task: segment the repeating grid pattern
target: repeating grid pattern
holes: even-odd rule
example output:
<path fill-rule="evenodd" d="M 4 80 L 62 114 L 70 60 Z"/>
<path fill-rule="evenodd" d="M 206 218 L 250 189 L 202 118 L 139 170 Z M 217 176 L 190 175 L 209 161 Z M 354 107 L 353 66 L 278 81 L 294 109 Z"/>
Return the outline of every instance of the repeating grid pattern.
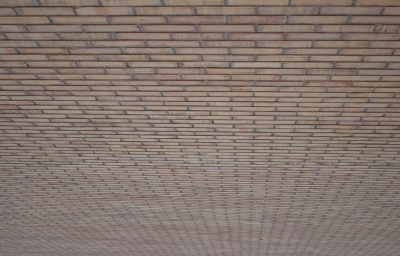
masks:
<path fill-rule="evenodd" d="M 396 0 L 26 0 L 1 0 L 0 5 L 0 168 L 0 255 L 15 256 L 93 255 L 174 256 L 270 256 L 394 256 L 400 253 L 400 72 L 400 1 Z"/>

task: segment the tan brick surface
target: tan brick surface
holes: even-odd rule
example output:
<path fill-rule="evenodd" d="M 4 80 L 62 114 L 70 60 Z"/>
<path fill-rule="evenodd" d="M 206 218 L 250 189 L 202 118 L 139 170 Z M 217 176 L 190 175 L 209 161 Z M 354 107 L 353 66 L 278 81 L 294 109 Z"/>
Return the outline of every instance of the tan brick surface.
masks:
<path fill-rule="evenodd" d="M 393 0 L 105 0 L 1 0 L 0 5 L 0 256 L 222 256 L 342 256 L 397 256 L 400 249 L 400 1 Z"/>

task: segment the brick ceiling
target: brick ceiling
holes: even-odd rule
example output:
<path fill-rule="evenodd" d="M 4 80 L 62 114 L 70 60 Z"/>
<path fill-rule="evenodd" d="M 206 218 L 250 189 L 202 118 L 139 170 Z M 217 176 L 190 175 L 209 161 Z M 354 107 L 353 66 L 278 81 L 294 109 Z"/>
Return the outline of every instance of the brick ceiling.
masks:
<path fill-rule="evenodd" d="M 394 0 L 104 0 L 2 0 L 0 8 L 0 255 L 9 256 L 332 256 L 396 256 L 400 251 L 400 1 Z"/>

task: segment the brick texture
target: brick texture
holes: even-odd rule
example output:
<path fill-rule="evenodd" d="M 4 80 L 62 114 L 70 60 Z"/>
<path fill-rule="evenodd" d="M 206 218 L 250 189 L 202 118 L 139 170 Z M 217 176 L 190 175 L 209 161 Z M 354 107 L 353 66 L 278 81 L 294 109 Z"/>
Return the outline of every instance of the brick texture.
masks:
<path fill-rule="evenodd" d="M 393 256 L 400 254 L 400 1 L 394 0 L 224 0 L 2 0 L 0 7 L 0 255 L 9 256 L 222 256 L 338 256 Z"/>

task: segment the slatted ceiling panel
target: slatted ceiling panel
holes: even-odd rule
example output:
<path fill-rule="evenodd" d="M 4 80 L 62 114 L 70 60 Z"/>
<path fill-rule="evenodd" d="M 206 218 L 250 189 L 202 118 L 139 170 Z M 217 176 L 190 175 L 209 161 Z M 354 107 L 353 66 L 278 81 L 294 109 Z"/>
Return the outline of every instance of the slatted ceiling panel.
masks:
<path fill-rule="evenodd" d="M 231 0 L 4 0 L 0 2 L 0 208 L 0 255 L 14 256 L 51 255 L 185 256 L 248 255 L 296 256 L 300 255 L 395 256 L 400 250 L 400 135 L 399 60 L 400 2 L 396 0 L 259 0 L 255 1 Z"/>

